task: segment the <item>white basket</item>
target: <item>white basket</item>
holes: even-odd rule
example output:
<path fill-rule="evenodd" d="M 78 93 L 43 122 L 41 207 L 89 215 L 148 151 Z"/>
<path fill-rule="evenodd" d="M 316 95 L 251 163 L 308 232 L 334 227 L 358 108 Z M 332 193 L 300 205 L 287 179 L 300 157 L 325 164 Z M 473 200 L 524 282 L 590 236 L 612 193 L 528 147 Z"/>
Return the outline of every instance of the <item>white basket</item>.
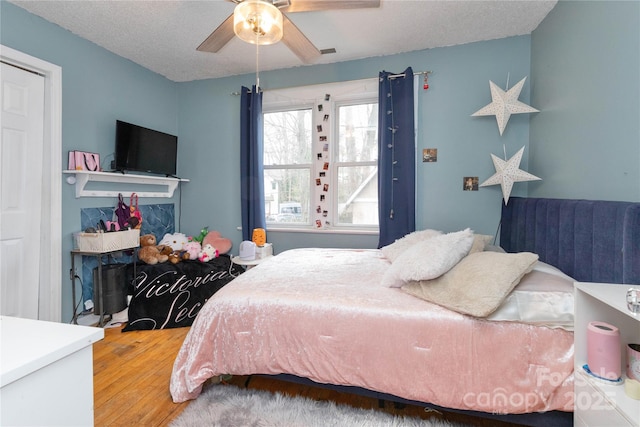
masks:
<path fill-rule="evenodd" d="M 109 252 L 139 247 L 140 231 L 138 228 L 132 230 L 118 231 L 114 232 L 92 233 L 79 232 L 74 234 L 75 240 L 75 244 L 78 250 L 84 252 Z"/>

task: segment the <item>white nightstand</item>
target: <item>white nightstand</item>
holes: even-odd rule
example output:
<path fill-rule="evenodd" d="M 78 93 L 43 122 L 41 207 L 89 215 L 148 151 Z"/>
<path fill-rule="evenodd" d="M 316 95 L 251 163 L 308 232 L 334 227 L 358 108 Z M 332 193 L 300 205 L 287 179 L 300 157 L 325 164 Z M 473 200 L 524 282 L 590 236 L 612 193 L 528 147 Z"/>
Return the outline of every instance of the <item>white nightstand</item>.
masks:
<path fill-rule="evenodd" d="M 267 259 L 268 259 L 272 256 L 269 256 L 262 258 L 251 260 L 244 260 L 239 257 L 240 256 L 235 256 L 231 258 L 232 262 L 232 263 L 243 266 L 247 270 L 259 264 Z"/>
<path fill-rule="evenodd" d="M 595 283 L 583 283 L 575 282 L 575 327 L 574 336 L 575 356 L 574 360 L 575 382 L 575 397 L 574 426 L 640 426 L 640 400 L 634 400 L 625 393 L 624 385 L 610 385 L 589 377 L 584 372 L 583 367 L 587 362 L 587 326 L 589 322 L 597 320 L 609 323 L 619 328 L 623 348 L 621 365 L 624 379 L 627 355 L 626 348 L 627 343 L 640 343 L 640 316 L 632 314 L 626 307 L 626 291 L 633 286 Z"/>

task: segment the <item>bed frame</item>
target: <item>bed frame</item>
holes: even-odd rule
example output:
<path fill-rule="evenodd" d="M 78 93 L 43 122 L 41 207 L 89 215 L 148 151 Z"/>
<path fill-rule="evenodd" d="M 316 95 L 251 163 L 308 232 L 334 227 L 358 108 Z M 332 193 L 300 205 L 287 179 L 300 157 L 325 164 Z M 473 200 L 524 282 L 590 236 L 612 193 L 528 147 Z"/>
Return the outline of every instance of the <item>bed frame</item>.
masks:
<path fill-rule="evenodd" d="M 500 234 L 500 245 L 508 252 L 536 252 L 540 260 L 557 267 L 579 281 L 619 284 L 640 283 L 640 203 L 608 201 L 510 197 L 508 204 L 502 207 Z M 397 403 L 421 406 L 443 412 L 451 412 L 531 426 L 573 426 L 573 412 L 551 411 L 543 413 L 511 414 L 504 415 L 439 407 L 428 403 L 408 400 L 392 395 L 356 387 L 317 383 L 309 379 L 287 374 L 269 376 L 277 379 L 371 397 Z"/>
<path fill-rule="evenodd" d="M 508 252 L 520 252 L 527 251 L 539 254 L 540 260 L 557 267 L 578 281 L 623 284 L 640 283 L 640 203 L 625 202 L 511 197 L 507 206 L 503 205 L 501 222 L 500 245 Z"/>

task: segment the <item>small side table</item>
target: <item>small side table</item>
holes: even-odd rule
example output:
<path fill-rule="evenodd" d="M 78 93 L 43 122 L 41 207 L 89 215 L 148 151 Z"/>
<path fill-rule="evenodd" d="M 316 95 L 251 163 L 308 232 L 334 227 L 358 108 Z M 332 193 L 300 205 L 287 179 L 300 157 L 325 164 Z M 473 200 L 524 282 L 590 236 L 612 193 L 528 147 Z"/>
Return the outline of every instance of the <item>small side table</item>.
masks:
<path fill-rule="evenodd" d="M 231 260 L 233 264 L 241 265 L 242 266 L 247 270 L 259 264 L 265 260 L 269 259 L 272 255 L 266 257 L 252 260 L 244 260 L 242 259 L 238 256 L 234 256 Z"/>
<path fill-rule="evenodd" d="M 102 280 L 102 257 L 105 256 L 111 257 L 113 254 L 129 250 L 133 251 L 132 261 L 134 270 L 133 275 L 135 281 L 136 275 L 137 247 L 131 247 L 108 252 L 97 252 L 83 251 L 76 249 L 70 250 L 71 258 L 71 274 L 72 294 L 73 304 L 72 302 L 73 314 L 71 324 L 77 324 L 78 314 L 76 310 L 76 298 L 75 285 L 76 281 L 75 258 L 76 255 L 95 256 L 97 260 L 97 285 L 100 290 L 99 300 L 97 301 L 95 306 L 100 310 L 100 316 L 99 327 L 103 327 L 105 323 L 104 320 L 104 290 Z"/>

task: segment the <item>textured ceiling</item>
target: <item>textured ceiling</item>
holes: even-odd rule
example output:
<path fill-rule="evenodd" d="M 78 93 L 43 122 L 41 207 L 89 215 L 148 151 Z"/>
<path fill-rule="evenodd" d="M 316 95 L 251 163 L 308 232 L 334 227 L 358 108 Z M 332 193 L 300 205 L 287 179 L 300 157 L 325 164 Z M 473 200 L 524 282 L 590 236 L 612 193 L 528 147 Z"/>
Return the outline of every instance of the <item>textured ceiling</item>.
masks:
<path fill-rule="evenodd" d="M 87 0 L 81 1 L 37 0 L 9 1 L 33 13 L 144 67 L 177 82 L 214 78 L 256 72 L 256 47 L 234 38 L 216 54 L 196 51 L 199 44 L 234 10 L 234 3 L 224 0 L 193 0 L 181 1 L 159 0 Z M 532 33 L 558 1 L 533 0 L 486 1 L 438 0 L 381 0 L 381 8 L 369 9 L 292 13 L 288 16 L 318 49 L 336 48 L 336 53 L 321 56 L 315 63 L 324 64 L 507 37 Z M 259 67 L 261 71 L 303 66 L 302 62 L 281 43 L 259 47 Z"/>

